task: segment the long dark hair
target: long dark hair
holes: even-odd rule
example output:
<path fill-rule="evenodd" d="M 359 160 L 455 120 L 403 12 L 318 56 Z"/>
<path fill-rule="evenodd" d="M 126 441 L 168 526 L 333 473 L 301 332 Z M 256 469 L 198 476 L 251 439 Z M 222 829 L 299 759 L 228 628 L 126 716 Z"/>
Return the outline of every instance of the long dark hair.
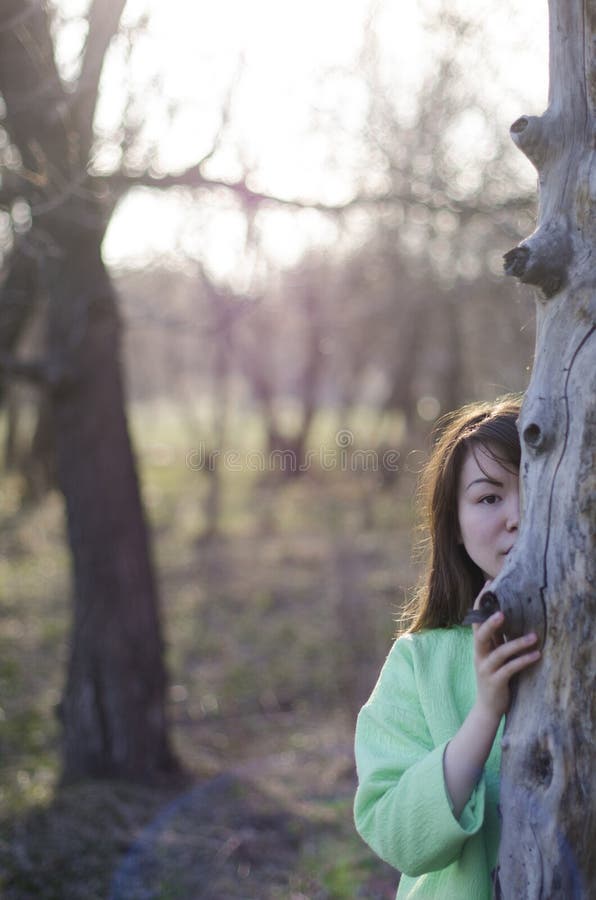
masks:
<path fill-rule="evenodd" d="M 450 627 L 461 622 L 466 612 L 473 604 L 485 581 L 483 573 L 468 555 L 459 538 L 458 503 L 458 488 L 460 473 L 468 448 L 479 447 L 507 468 L 518 471 L 520 462 L 520 443 L 516 424 L 521 404 L 520 396 L 509 395 L 491 403 L 472 403 L 442 418 L 434 433 L 439 435 L 422 476 L 420 493 L 423 510 L 423 538 L 419 545 L 427 555 L 427 567 L 421 583 L 400 619 L 398 633 L 413 632 L 428 628 Z"/>

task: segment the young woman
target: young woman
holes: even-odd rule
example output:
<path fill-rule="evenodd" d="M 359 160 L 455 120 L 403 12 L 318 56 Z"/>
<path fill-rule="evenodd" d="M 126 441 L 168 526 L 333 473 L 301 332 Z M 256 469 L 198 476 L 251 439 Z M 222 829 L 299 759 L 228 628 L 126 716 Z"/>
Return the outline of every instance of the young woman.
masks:
<path fill-rule="evenodd" d="M 480 596 L 487 583 L 497 575 L 516 540 L 518 527 L 520 446 L 516 425 L 520 401 L 511 397 L 492 404 L 471 404 L 449 417 L 425 472 L 429 558 L 426 579 L 408 611 L 410 624 L 393 645 L 372 695 L 358 716 L 355 745 L 359 784 L 355 801 L 355 823 L 360 834 L 378 855 L 402 872 L 397 897 L 440 900 L 491 900 L 491 874 L 497 859 L 500 826 L 498 812 L 500 745 L 504 714 L 510 705 L 509 684 L 511 676 L 538 661 L 535 634 L 503 642 L 501 612 L 471 629 L 461 624 L 470 606 L 478 608 Z"/>

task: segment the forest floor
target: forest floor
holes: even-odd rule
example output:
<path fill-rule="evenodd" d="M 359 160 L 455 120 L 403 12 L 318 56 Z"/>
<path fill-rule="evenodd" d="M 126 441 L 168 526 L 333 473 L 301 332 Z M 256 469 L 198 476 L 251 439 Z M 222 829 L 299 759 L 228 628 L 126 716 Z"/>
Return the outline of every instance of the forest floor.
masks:
<path fill-rule="evenodd" d="M 0 528 L 0 895 L 8 900 L 236 900 L 384 900 L 395 896 L 397 873 L 375 859 L 355 833 L 351 819 L 355 779 L 352 744 L 356 712 L 369 693 L 391 641 L 395 616 L 416 574 L 410 562 L 413 478 L 405 465 L 393 485 L 381 484 L 378 471 L 313 471 L 285 481 L 269 473 L 223 472 L 218 533 L 205 534 L 210 478 L 188 464 L 188 446 L 167 431 L 148 433 L 143 425 L 137 445 L 160 585 L 170 678 L 171 740 L 188 773 L 184 782 L 161 788 L 95 781 L 59 788 L 59 732 L 56 714 L 67 660 L 71 602 L 62 506 L 56 493 L 23 508 L 21 483 L 16 476 L 3 480 Z"/>

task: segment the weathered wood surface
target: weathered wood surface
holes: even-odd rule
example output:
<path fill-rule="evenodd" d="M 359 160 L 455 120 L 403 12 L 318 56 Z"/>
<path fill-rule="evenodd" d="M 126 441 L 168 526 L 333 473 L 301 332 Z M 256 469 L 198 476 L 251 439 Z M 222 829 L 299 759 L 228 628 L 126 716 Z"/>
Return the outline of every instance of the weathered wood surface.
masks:
<path fill-rule="evenodd" d="M 493 896 L 510 900 L 585 900 L 596 897 L 596 522 L 596 222 L 593 210 L 596 191 L 595 113 L 596 99 L 596 0 L 550 0 L 550 85 L 548 109 L 542 117 L 523 116 L 512 125 L 512 139 L 536 166 L 539 178 L 539 212 L 536 232 L 505 256 L 506 270 L 538 288 L 536 353 L 532 376 L 519 419 L 522 442 L 522 522 L 516 548 L 493 588 L 506 615 L 508 637 L 535 628 L 543 641 L 543 659 L 520 678 L 507 721 L 503 743 L 501 795 L 502 837 Z"/>

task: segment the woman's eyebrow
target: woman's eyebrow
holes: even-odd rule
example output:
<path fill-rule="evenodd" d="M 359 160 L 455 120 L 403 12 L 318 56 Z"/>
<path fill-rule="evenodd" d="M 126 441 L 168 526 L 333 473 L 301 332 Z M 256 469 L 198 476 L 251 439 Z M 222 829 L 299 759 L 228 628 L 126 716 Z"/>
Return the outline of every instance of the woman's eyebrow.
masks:
<path fill-rule="evenodd" d="M 485 483 L 497 486 L 498 487 L 503 487 L 503 483 L 497 480 L 487 477 L 483 477 L 474 480 L 467 486 L 465 490 L 467 490 L 474 485 L 480 483 Z"/>

